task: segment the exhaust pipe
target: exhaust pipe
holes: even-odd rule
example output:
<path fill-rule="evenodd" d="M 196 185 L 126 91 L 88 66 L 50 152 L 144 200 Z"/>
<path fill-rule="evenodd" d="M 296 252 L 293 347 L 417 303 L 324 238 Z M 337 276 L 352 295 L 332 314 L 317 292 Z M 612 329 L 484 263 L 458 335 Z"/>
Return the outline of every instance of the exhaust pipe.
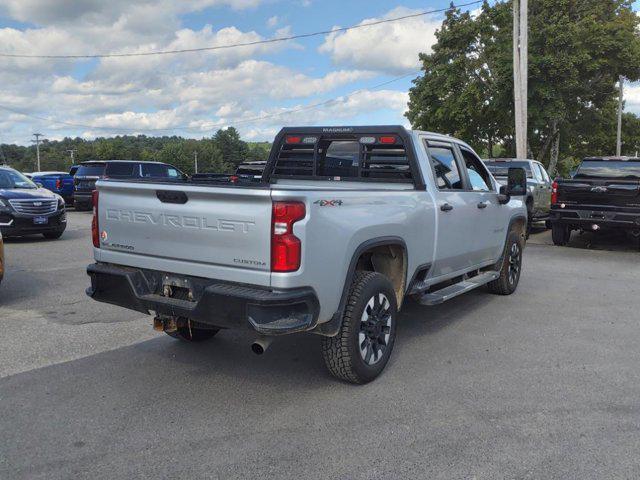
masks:
<path fill-rule="evenodd" d="M 273 340 L 273 337 L 265 336 L 258 336 L 251 346 L 252 351 L 257 355 L 262 355 L 267 349 L 270 345 Z"/>

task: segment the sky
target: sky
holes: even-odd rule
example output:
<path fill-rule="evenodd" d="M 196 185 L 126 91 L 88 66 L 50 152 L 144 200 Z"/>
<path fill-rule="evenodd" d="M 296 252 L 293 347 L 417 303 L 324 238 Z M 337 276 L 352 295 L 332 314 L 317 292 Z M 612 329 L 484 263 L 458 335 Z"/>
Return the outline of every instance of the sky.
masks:
<path fill-rule="evenodd" d="M 90 138 L 120 134 L 177 135 L 196 138 L 210 136 L 221 127 L 236 126 L 245 140 L 270 140 L 283 125 L 409 124 L 404 116 L 411 81 L 420 71 L 418 52 L 429 52 L 444 14 L 438 13 L 400 21 L 308 38 L 221 50 L 173 55 L 91 59 L 0 59 L 0 143 L 27 144 L 36 130 L 52 140 L 68 136 Z M 72 55 L 144 52 L 243 43 L 343 27 L 448 7 L 451 0 L 136 0 L 2 0 L 0 7 L 0 52 L 52 55 Z M 640 84 L 627 88 L 627 110 L 640 113 Z M 26 113 L 43 119 L 30 118 L 15 112 Z"/>

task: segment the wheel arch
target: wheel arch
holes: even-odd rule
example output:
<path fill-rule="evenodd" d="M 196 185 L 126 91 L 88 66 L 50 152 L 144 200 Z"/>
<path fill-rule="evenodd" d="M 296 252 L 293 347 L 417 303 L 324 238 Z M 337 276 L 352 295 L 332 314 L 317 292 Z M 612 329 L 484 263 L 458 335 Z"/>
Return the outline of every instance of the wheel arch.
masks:
<path fill-rule="evenodd" d="M 370 239 L 360 244 L 355 250 L 351 258 L 342 290 L 339 306 L 330 321 L 318 325 L 312 332 L 326 336 L 335 336 L 339 331 L 351 284 L 357 270 L 380 272 L 389 278 L 394 288 L 398 308 L 400 308 L 404 299 L 407 287 L 408 253 L 406 243 L 401 237 L 393 236 L 386 236 Z M 370 261 L 370 265 L 365 264 Z"/>

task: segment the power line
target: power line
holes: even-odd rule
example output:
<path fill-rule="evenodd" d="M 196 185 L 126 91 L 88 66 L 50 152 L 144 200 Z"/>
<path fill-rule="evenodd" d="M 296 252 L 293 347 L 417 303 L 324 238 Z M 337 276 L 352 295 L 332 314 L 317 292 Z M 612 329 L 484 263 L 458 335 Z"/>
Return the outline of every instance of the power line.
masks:
<path fill-rule="evenodd" d="M 475 0 L 473 1 L 457 5 L 450 4 L 450 7 L 415 13 L 389 19 L 379 20 L 351 26 L 334 28 L 327 30 L 308 33 L 240 43 L 196 48 L 143 52 L 69 55 L 14 54 L 6 53 L 0 53 L 0 57 L 11 58 L 30 58 L 53 59 L 79 59 L 102 58 L 129 57 L 177 54 L 218 50 L 288 41 L 346 31 L 409 19 L 437 13 L 440 13 L 459 8 L 479 4 L 485 0 Z"/>
<path fill-rule="evenodd" d="M 132 133 L 139 132 L 167 132 L 179 130 L 191 130 L 199 132 L 206 132 L 223 126 L 228 124 L 239 125 L 260 121 L 288 114 L 311 110 L 354 96 L 366 90 L 376 90 L 390 84 L 409 77 L 416 77 L 420 72 L 413 72 L 386 81 L 370 87 L 362 88 L 353 91 L 347 94 L 343 95 L 324 101 L 306 106 L 282 110 L 282 111 L 232 122 L 226 121 L 222 121 L 216 122 L 204 129 L 197 127 L 184 125 L 165 128 L 156 128 L 152 129 L 140 128 L 113 127 L 97 126 L 68 122 L 29 113 L 10 107 L 4 105 L 0 105 L 0 110 L 3 110 L 27 117 L 55 124 L 90 130 L 103 130 L 117 132 L 127 131 Z"/>

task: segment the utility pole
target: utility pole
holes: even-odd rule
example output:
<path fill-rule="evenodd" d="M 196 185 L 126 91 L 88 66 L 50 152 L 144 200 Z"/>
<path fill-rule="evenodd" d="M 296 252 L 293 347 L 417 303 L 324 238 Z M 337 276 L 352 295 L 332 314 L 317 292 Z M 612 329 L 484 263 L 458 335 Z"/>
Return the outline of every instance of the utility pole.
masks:
<path fill-rule="evenodd" d="M 73 166 L 75 162 L 74 159 L 75 152 L 78 151 L 75 149 L 70 149 L 65 151 L 70 154 L 71 164 L 71 166 Z"/>
<path fill-rule="evenodd" d="M 31 142 L 36 144 L 37 158 L 37 172 L 41 171 L 40 152 L 39 148 L 40 142 L 40 137 L 44 136 L 44 134 L 39 133 L 35 133 L 32 135 L 36 138 Z"/>
<path fill-rule="evenodd" d="M 513 56 L 515 123 L 515 132 L 516 154 L 517 158 L 527 158 L 527 144 L 528 90 L 528 0 L 513 0 Z"/>
<path fill-rule="evenodd" d="M 617 135 L 616 152 L 616 156 L 621 157 L 621 136 L 622 120 L 623 98 L 623 91 L 624 79 L 621 74 L 619 77 L 619 100 L 618 105 L 617 128 Z"/>
<path fill-rule="evenodd" d="M 194 165 L 195 171 L 194 173 L 198 174 L 198 153 L 196 150 L 194 153 Z"/>

